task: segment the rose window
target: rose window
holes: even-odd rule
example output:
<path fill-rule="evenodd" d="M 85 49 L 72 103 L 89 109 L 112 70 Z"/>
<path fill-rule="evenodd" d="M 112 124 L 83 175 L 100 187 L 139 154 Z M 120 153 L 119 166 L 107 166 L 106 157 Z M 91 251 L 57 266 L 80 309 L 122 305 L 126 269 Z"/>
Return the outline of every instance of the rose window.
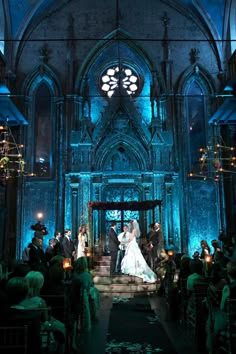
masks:
<path fill-rule="evenodd" d="M 101 88 L 104 93 L 109 97 L 110 97 L 114 94 L 115 90 L 121 86 L 122 86 L 122 88 L 126 90 L 127 94 L 132 96 L 136 95 L 139 88 L 139 77 L 134 71 L 127 67 L 124 67 L 120 68 L 119 66 L 115 66 L 107 69 L 101 77 Z"/>

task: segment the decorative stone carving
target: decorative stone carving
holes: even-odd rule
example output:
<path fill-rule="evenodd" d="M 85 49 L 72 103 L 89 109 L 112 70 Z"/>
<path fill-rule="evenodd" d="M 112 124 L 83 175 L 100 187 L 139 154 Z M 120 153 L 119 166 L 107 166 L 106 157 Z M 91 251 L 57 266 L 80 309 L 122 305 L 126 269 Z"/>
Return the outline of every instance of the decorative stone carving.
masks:
<path fill-rule="evenodd" d="M 191 64 L 193 64 L 197 62 L 199 60 L 200 56 L 200 50 L 197 48 L 191 48 L 189 55 L 190 55 L 190 60 Z"/>

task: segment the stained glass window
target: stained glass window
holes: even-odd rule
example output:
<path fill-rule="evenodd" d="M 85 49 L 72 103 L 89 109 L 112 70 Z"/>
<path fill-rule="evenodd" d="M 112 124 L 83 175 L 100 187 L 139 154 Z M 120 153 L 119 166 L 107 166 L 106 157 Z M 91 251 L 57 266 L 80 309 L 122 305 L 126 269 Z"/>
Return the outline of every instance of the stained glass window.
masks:
<path fill-rule="evenodd" d="M 123 89 L 125 89 L 128 95 L 136 95 L 138 91 L 140 83 L 140 79 L 138 74 L 132 69 L 128 67 L 123 66 L 123 67 L 116 65 L 118 66 L 109 67 L 101 76 L 101 89 L 109 98 L 113 95 L 115 91 L 118 87 L 122 86 Z"/>
<path fill-rule="evenodd" d="M 128 224 L 129 221 L 135 219 L 139 220 L 139 211 L 121 210 L 106 210 L 105 213 L 106 234 L 107 234 L 112 221 L 115 221 L 117 224 L 117 233 L 120 233 L 124 224 Z M 120 202 L 137 201 L 140 199 L 139 196 L 139 191 L 137 188 L 133 187 L 119 187 L 121 188 L 113 187 L 115 188 L 110 188 L 106 190 L 105 195 L 105 200 L 111 202 Z"/>

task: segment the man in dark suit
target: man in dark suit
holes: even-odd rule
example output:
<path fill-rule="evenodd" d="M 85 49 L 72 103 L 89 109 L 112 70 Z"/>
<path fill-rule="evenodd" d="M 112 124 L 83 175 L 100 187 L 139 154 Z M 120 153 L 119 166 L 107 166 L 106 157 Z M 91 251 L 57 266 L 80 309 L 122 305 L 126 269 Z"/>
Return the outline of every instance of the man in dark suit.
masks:
<path fill-rule="evenodd" d="M 57 255 L 62 255 L 62 243 L 61 245 L 62 240 L 62 236 L 60 231 L 55 231 L 54 236 L 55 244 L 54 248 L 56 256 Z"/>
<path fill-rule="evenodd" d="M 43 241 L 42 239 L 37 237 L 33 237 L 32 240 L 31 244 L 29 246 L 29 262 L 28 262 L 32 270 L 37 271 L 41 271 L 45 276 L 47 272 L 47 263 L 46 259 L 45 254 L 42 247 Z"/>
<path fill-rule="evenodd" d="M 151 259 L 151 267 L 154 272 L 155 269 L 155 265 L 157 258 L 157 253 L 160 242 L 162 239 L 160 224 L 161 223 L 156 222 L 154 225 L 154 229 L 151 233 L 150 231 L 149 239 L 149 243 Z"/>
<path fill-rule="evenodd" d="M 114 222 L 112 222 L 111 227 L 108 233 L 109 241 L 109 247 L 111 259 L 110 271 L 111 275 L 115 273 L 116 264 L 117 258 L 118 249 L 120 244 L 120 242 L 118 239 L 116 231 L 116 223 Z"/>
<path fill-rule="evenodd" d="M 70 229 L 66 229 L 64 233 L 64 236 L 62 240 L 62 254 L 65 258 L 69 258 L 72 259 L 74 254 L 75 248 L 73 241 L 71 239 L 71 231 Z"/>

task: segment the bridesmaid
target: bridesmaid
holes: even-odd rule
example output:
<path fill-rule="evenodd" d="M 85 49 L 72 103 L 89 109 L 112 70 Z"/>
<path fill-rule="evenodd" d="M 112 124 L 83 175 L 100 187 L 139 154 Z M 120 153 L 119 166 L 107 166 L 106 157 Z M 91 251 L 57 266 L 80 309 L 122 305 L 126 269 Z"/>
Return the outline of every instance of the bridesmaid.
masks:
<path fill-rule="evenodd" d="M 79 227 L 78 233 L 78 237 L 76 253 L 76 259 L 81 258 L 79 257 L 84 257 L 86 256 L 85 252 L 86 248 L 86 227 L 87 226 L 83 225 Z"/>

